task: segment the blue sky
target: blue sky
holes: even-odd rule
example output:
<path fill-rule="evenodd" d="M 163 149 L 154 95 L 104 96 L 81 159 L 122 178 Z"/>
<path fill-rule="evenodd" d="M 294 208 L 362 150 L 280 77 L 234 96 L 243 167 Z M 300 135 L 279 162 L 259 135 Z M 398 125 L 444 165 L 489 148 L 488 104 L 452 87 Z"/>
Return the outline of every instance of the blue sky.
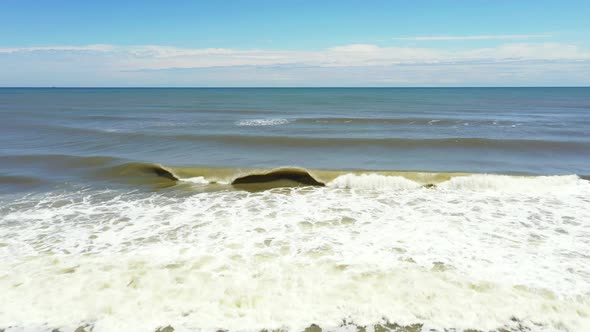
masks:
<path fill-rule="evenodd" d="M 0 86 L 485 86 L 590 85 L 590 1 L 278 1 L 55 1 L 1 0 L 0 5 Z"/>

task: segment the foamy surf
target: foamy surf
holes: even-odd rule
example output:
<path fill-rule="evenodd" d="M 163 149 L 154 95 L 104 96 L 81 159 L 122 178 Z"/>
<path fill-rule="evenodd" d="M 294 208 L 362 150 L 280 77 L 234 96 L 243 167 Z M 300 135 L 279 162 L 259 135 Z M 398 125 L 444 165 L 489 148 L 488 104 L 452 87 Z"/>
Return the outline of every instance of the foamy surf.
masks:
<path fill-rule="evenodd" d="M 339 176 L 334 180 L 329 182 L 327 186 L 338 188 L 361 189 L 384 190 L 400 190 L 415 189 L 421 187 L 419 183 L 400 176 L 388 176 L 376 174 L 361 174 L 359 175 L 351 173 Z"/>
<path fill-rule="evenodd" d="M 0 313 L 0 327 L 10 331 L 66 331 L 89 325 L 94 331 L 155 331 L 158 327 L 171 326 L 176 331 L 257 331 L 265 329 L 300 331 L 314 323 L 326 330 L 347 330 L 343 320 L 362 327 L 389 322 L 404 326 L 421 326 L 423 331 L 451 329 L 489 331 L 519 325 L 524 331 L 587 331 L 590 327 L 590 265 L 586 254 L 590 248 L 587 223 L 590 218 L 589 184 L 575 176 L 527 178 L 521 191 L 515 190 L 522 179 L 479 175 L 452 178 L 438 184 L 435 190 L 422 189 L 421 183 L 397 176 L 343 174 L 327 182 L 327 187 L 276 188 L 260 192 L 229 190 L 190 194 L 170 192 L 152 193 L 91 190 L 1 197 L 0 224 L 0 301 L 7 304 Z M 414 179 L 434 179 L 429 175 L 414 175 Z"/>
<path fill-rule="evenodd" d="M 587 191 L 589 185 L 588 181 L 582 179 L 575 175 L 549 176 L 514 176 L 502 175 L 477 174 L 469 176 L 454 177 L 449 180 L 444 182 L 439 185 L 440 189 L 455 190 L 488 191 L 515 192 L 530 193 L 543 193 L 571 191 Z"/>

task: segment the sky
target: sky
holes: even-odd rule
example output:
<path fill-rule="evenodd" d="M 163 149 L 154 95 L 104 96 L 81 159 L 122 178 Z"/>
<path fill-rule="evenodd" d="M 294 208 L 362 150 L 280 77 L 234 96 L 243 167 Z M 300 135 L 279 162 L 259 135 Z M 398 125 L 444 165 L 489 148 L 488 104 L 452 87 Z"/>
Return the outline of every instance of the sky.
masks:
<path fill-rule="evenodd" d="M 443 0 L 421 1 L 318 1 L 277 0 L 157 1 L 0 0 L 0 86 L 139 87 L 289 86 L 590 86 L 590 1 L 496 0 L 447 1 Z"/>

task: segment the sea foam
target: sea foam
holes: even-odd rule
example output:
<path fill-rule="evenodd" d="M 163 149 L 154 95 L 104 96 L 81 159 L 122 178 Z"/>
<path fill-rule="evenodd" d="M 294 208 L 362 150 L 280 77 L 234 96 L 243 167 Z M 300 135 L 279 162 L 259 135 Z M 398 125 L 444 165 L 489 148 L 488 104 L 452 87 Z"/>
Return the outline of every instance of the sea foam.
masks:
<path fill-rule="evenodd" d="M 589 312 L 590 270 L 586 254 L 590 248 L 587 223 L 590 218 L 588 191 L 514 192 L 444 188 L 440 190 L 404 189 L 411 186 L 399 178 L 378 180 L 404 190 L 383 190 L 381 185 L 362 190 L 349 190 L 350 183 L 366 178 L 373 181 L 376 176 L 347 177 L 343 187 L 278 188 L 262 192 L 226 191 L 192 194 L 103 191 L 59 192 L 3 199 L 0 214 L 0 298 L 2 302 L 0 325 L 35 331 L 54 328 L 69 330 L 88 323 L 97 331 L 153 331 L 159 326 L 172 325 L 177 331 L 254 330 L 283 328 L 298 331 L 313 323 L 330 330 L 338 327 L 346 319 L 362 326 L 386 320 L 402 324 L 423 324 L 441 331 L 445 328 L 490 330 L 509 325 L 515 318 L 534 331 L 586 331 L 590 326 Z"/>
<path fill-rule="evenodd" d="M 328 186 L 338 188 L 365 189 L 397 190 L 412 189 L 422 187 L 418 183 L 401 176 L 390 176 L 375 174 L 362 174 L 358 175 L 354 174 L 347 174 L 338 177 L 329 183 Z"/>
<path fill-rule="evenodd" d="M 443 189 L 454 190 L 459 190 L 486 191 L 544 193 L 556 192 L 587 191 L 590 186 L 590 182 L 581 179 L 575 175 L 549 176 L 511 176 L 505 175 L 473 174 L 475 175 L 454 177 L 447 181 L 442 183 L 438 186 Z"/>

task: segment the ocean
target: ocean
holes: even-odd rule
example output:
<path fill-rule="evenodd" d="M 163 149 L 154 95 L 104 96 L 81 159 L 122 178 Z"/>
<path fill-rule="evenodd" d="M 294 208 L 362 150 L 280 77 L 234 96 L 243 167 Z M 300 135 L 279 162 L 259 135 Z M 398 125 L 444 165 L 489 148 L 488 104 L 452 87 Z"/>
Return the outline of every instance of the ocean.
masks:
<path fill-rule="evenodd" d="M 590 88 L 64 88 L 1 88 L 0 97 L 0 331 L 103 331 L 344 331 L 373 332 L 396 331 L 590 331 Z"/>

